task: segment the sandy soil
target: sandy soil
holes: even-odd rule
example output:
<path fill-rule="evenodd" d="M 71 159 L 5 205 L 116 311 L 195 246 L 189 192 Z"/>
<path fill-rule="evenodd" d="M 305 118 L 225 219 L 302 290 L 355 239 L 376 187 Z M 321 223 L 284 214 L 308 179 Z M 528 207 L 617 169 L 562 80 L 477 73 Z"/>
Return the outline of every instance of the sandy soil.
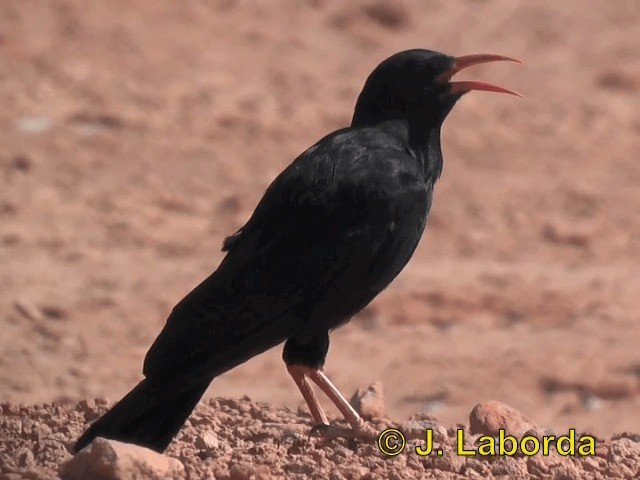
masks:
<path fill-rule="evenodd" d="M 375 440 L 343 437 L 341 431 L 349 432 L 346 424 L 338 422 L 332 437 L 309 435 L 312 419 L 305 413 L 254 402 L 245 397 L 237 400 L 220 398 L 207 400 L 200 404 L 162 458 L 178 463 L 170 478 L 177 480 L 217 479 L 222 480 L 324 479 L 337 480 L 399 480 L 433 478 L 446 480 L 473 479 L 551 479 L 555 480 L 636 479 L 640 473 L 640 435 L 625 433 L 609 439 L 596 438 L 596 454 L 583 457 L 562 456 L 553 448 L 548 456 L 461 456 L 454 454 L 459 444 L 466 452 L 476 449 L 481 436 L 462 425 L 446 428 L 427 415 L 417 415 L 397 425 L 385 417 L 370 422 L 379 433 L 392 426 L 404 433 L 404 451 L 392 456 L 382 454 Z M 42 480 L 56 478 L 59 471 L 63 480 L 98 480 L 166 479 L 156 453 L 137 451 L 123 443 L 122 448 L 140 461 L 150 456 L 146 464 L 156 468 L 153 476 L 125 461 L 126 454 L 89 455 L 88 461 L 78 461 L 88 450 L 94 450 L 99 440 L 72 459 L 67 451 L 87 421 L 93 421 L 109 407 L 105 401 L 82 401 L 68 406 L 45 404 L 31 406 L 4 404 L 0 406 L 0 427 L 13 434 L 11 440 L 0 439 L 0 480 Z M 425 449 L 425 429 L 433 431 L 433 449 L 442 449 L 442 455 L 419 456 L 415 448 Z M 457 430 L 462 430 L 462 440 L 458 439 Z"/>
<path fill-rule="evenodd" d="M 142 358 L 175 303 L 218 265 L 222 239 L 245 222 L 268 183 L 300 152 L 327 132 L 348 124 L 356 96 L 369 72 L 383 58 L 405 48 L 426 47 L 454 54 L 493 52 L 520 57 L 526 65 L 491 65 L 466 73 L 466 78 L 490 80 L 525 93 L 525 99 L 477 93 L 462 100 L 444 125 L 445 171 L 437 189 L 429 225 L 415 257 L 397 281 L 348 326 L 334 333 L 326 371 L 347 394 L 378 379 L 385 384 L 388 415 L 400 422 L 417 412 L 432 414 L 446 426 L 465 421 L 473 404 L 492 399 L 505 401 L 552 429 L 576 428 L 603 436 L 640 429 L 640 380 L 639 329 L 640 184 L 640 4 L 635 0 L 579 2 L 487 0 L 382 2 L 309 0 L 181 2 L 113 1 L 105 2 L 4 0 L 0 10 L 0 400 L 23 403 L 50 402 L 73 406 L 77 400 L 105 397 L 115 401 L 140 379 Z M 207 396 L 250 398 L 296 409 L 302 402 L 275 349 L 214 381 Z"/>

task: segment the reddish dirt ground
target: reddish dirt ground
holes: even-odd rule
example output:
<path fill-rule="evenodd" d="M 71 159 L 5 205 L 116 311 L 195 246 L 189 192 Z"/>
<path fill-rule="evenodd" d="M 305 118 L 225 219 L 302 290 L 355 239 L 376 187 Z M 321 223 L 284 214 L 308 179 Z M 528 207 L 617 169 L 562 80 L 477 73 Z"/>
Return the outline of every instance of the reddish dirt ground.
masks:
<path fill-rule="evenodd" d="M 634 0 L 579 2 L 484 0 L 383 2 L 318 0 L 154 2 L 139 0 L 33 2 L 5 0 L 0 7 L 0 400 L 17 403 L 52 402 L 72 406 L 77 400 L 105 397 L 115 401 L 140 379 L 142 359 L 174 304 L 219 264 L 221 240 L 245 222 L 268 184 L 295 156 L 326 133 L 347 124 L 363 80 L 380 60 L 401 49 L 423 47 L 455 54 L 490 52 L 520 57 L 526 64 L 478 67 L 463 77 L 489 80 L 522 92 L 524 99 L 479 93 L 466 96 L 446 121 L 443 134 L 445 164 L 426 233 L 411 263 L 393 285 L 347 326 L 333 333 L 326 371 L 347 394 L 380 379 L 385 387 L 387 414 L 398 422 L 415 413 L 429 413 L 446 426 L 467 421 L 469 410 L 480 401 L 495 399 L 508 403 L 546 427 L 562 431 L 572 427 L 604 436 L 640 429 L 640 365 L 639 344 L 640 172 L 640 4 Z M 207 397 L 242 397 L 296 409 L 302 402 L 275 349 L 214 380 Z"/>

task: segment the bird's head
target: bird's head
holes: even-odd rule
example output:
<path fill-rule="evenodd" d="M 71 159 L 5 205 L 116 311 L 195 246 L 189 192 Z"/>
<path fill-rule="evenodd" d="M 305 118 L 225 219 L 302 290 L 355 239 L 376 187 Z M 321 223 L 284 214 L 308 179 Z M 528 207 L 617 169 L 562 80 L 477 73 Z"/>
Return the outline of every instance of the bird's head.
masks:
<path fill-rule="evenodd" d="M 520 96 L 516 92 L 491 84 L 474 81 L 451 81 L 452 77 L 461 70 L 477 64 L 499 61 L 519 61 L 512 58 L 498 55 L 484 54 L 455 57 L 432 51 L 421 49 L 412 49 L 395 54 L 380 63 L 369 76 L 358 99 L 353 117 L 352 126 L 364 126 L 395 119 L 404 119 L 418 122 L 426 127 L 439 127 L 456 102 L 467 92 L 474 90 L 499 92 Z"/>

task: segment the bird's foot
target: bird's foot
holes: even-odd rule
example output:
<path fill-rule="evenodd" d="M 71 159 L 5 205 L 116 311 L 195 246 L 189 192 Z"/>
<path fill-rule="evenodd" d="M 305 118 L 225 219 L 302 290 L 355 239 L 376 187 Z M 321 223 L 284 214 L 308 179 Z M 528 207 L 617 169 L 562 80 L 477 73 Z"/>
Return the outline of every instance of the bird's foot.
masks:
<path fill-rule="evenodd" d="M 356 427 L 345 427 L 328 424 L 320 424 L 313 426 L 309 432 L 309 437 L 316 435 L 328 440 L 338 439 L 338 438 L 350 440 L 358 439 L 363 440 L 368 440 L 375 439 L 377 435 L 374 429 L 364 421 L 360 421 Z"/>
<path fill-rule="evenodd" d="M 340 438 L 344 438 L 349 439 L 353 438 L 353 431 L 351 428 L 338 426 L 334 425 L 321 423 L 314 426 L 310 429 L 309 433 L 309 437 L 316 436 L 320 437 L 325 440 L 332 440 Z"/>
<path fill-rule="evenodd" d="M 316 435 L 316 434 L 320 436 L 324 435 L 326 432 L 333 428 L 331 424 L 325 423 L 320 423 L 315 425 L 310 429 L 309 433 L 309 437 Z"/>
<path fill-rule="evenodd" d="M 378 432 L 368 423 L 362 420 L 353 428 L 354 437 L 359 439 L 366 440 L 375 440 L 378 436 Z"/>

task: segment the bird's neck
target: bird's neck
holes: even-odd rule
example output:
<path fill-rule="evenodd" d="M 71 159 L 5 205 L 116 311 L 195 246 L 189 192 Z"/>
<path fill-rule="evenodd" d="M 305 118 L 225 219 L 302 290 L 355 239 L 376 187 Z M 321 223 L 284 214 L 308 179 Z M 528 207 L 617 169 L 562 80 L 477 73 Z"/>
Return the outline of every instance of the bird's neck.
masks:
<path fill-rule="evenodd" d="M 426 173 L 434 182 L 440 178 L 443 168 L 443 158 L 441 146 L 441 125 L 437 125 L 439 126 L 428 131 L 427 140 L 425 146 L 427 163 Z"/>
<path fill-rule="evenodd" d="M 425 122 L 395 119 L 383 122 L 371 126 L 379 129 L 396 138 L 403 144 L 404 144 L 412 155 L 417 161 L 417 166 L 426 182 L 432 184 L 440 177 L 443 167 L 443 160 L 440 137 L 441 131 L 441 124 L 428 126 Z"/>

